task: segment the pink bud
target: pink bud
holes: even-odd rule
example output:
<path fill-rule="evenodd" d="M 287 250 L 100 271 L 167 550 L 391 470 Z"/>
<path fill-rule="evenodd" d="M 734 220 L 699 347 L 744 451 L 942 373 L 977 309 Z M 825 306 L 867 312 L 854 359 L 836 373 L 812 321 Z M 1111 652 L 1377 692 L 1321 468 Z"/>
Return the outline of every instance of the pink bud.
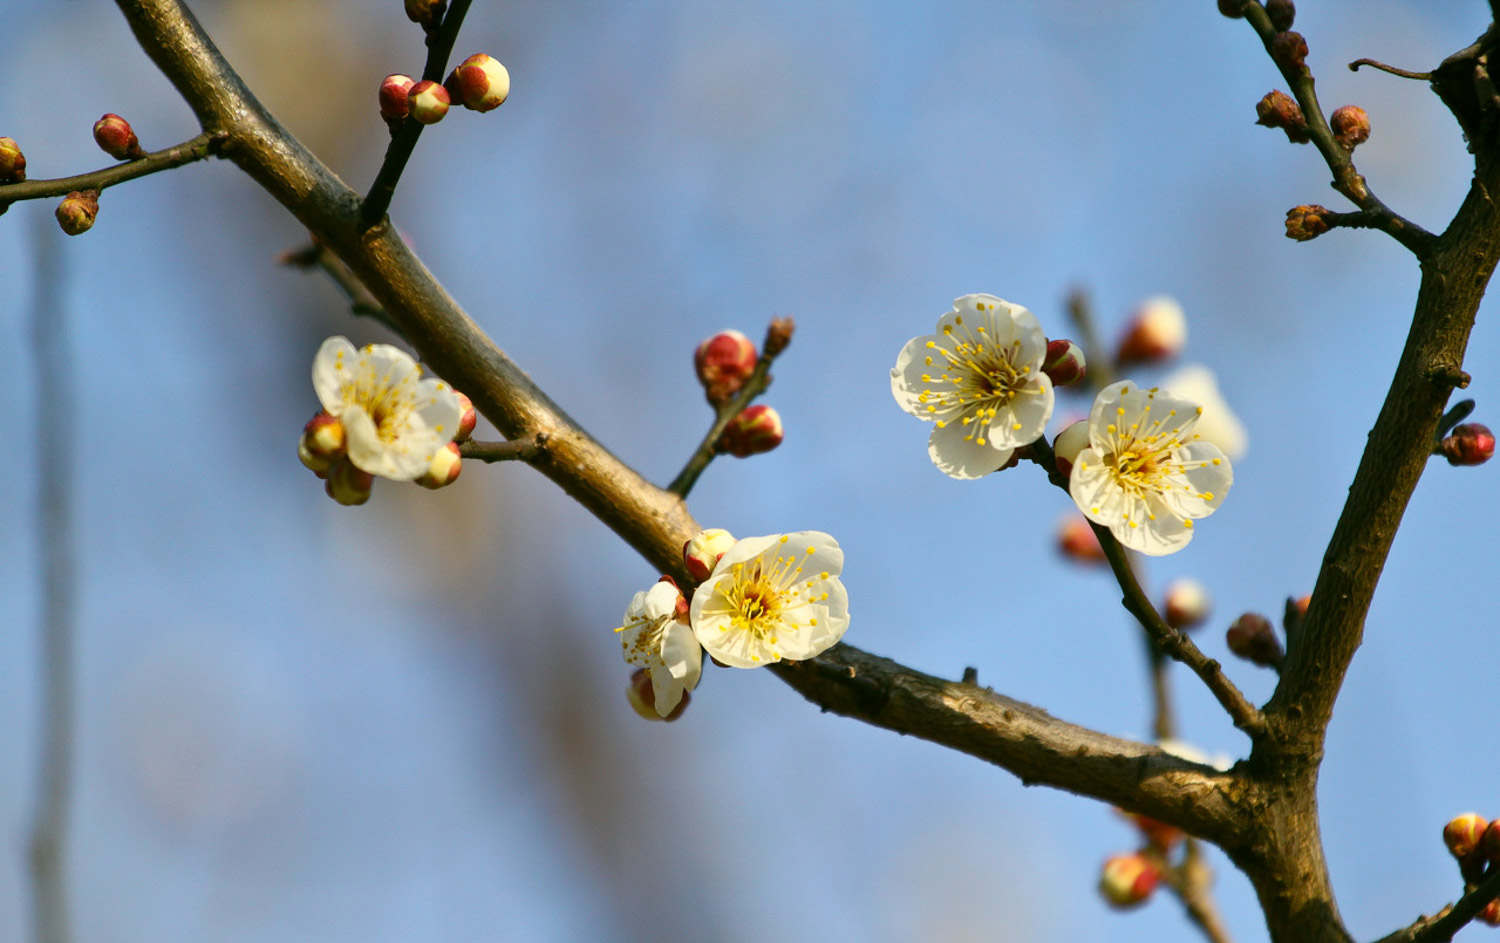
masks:
<path fill-rule="evenodd" d="M 775 409 L 766 405 L 754 405 L 745 409 L 732 419 L 720 438 L 719 449 L 740 458 L 767 452 L 779 446 L 784 436 L 782 422 Z"/>
<path fill-rule="evenodd" d="M 92 227 L 97 216 L 99 191 L 95 190 L 71 191 L 59 204 L 55 212 L 56 218 L 60 226 L 67 235 L 74 236 L 84 233 Z"/>
<path fill-rule="evenodd" d="M 743 333 L 733 329 L 723 331 L 702 342 L 697 348 L 694 355 L 695 371 L 705 390 L 709 402 L 717 405 L 728 401 L 743 385 L 755 368 L 758 358 L 755 346 Z"/>
<path fill-rule="evenodd" d="M 477 412 L 471 399 L 466 395 L 455 390 L 455 394 L 461 405 L 461 416 L 457 430 L 452 441 L 461 443 L 469 439 L 477 424 Z"/>
<path fill-rule="evenodd" d="M 1443 439 L 1440 447 L 1443 455 L 1452 466 L 1470 466 L 1483 464 L 1492 457 L 1495 447 L 1495 439 L 1488 427 L 1477 423 L 1465 423 L 1455 427 L 1449 436 Z"/>
<path fill-rule="evenodd" d="M 1284 657 L 1280 641 L 1270 623 L 1264 616 L 1251 612 L 1242 614 L 1226 632 L 1226 643 L 1232 653 L 1261 667 L 1278 667 Z"/>
<path fill-rule="evenodd" d="M 25 180 L 26 160 L 16 141 L 8 137 L 0 137 L 0 183 L 8 183 L 21 182 Z"/>
<path fill-rule="evenodd" d="M 1078 454 L 1090 445 L 1089 426 L 1087 420 L 1078 420 L 1065 427 L 1054 440 L 1053 447 L 1056 470 L 1065 479 L 1070 477 L 1073 465 L 1076 461 Z"/>
<path fill-rule="evenodd" d="M 1051 379 L 1054 387 L 1066 386 L 1083 378 L 1087 370 L 1082 350 L 1070 340 L 1049 340 L 1041 370 Z"/>
<path fill-rule="evenodd" d="M 1490 822 L 1476 813 L 1471 812 L 1458 815 L 1449 821 L 1443 829 L 1443 841 L 1454 858 L 1461 861 L 1471 857 L 1479 847 L 1481 841 L 1486 834 Z"/>
<path fill-rule="evenodd" d="M 480 112 L 487 112 L 499 106 L 507 99 L 510 89 L 510 78 L 507 68 L 497 60 L 487 54 L 479 53 L 468 57 L 451 72 L 445 84 L 452 99 L 467 108 Z"/>
<path fill-rule="evenodd" d="M 1352 150 L 1369 138 L 1371 131 L 1370 123 L 1367 113 L 1359 106 L 1344 106 L 1335 110 L 1329 118 L 1330 127 L 1335 138 L 1346 150 Z"/>
<path fill-rule="evenodd" d="M 416 479 L 416 483 L 426 488 L 434 490 L 450 485 L 458 478 L 461 471 L 461 454 L 457 443 L 449 442 L 435 453 L 427 471 L 420 477 Z"/>
<path fill-rule="evenodd" d="M 406 14 L 411 21 L 427 28 L 436 27 L 440 21 L 446 6 L 446 0 L 403 0 Z"/>
<path fill-rule="evenodd" d="M 628 701 L 638 715 L 648 720 L 670 722 L 677 720 L 686 709 L 690 701 L 690 692 L 683 691 L 681 700 L 675 708 L 664 717 L 657 714 L 655 706 L 655 694 L 649 671 L 643 668 L 638 668 L 632 673 L 627 690 Z"/>
<path fill-rule="evenodd" d="M 690 575 L 695 581 L 701 582 L 708 579 L 722 555 L 735 545 L 735 538 L 725 529 L 708 529 L 699 533 L 685 543 L 683 550 L 684 564 Z"/>
<path fill-rule="evenodd" d="M 1184 578 L 1173 582 L 1167 587 L 1163 609 L 1163 617 L 1168 624 L 1180 630 L 1192 629 L 1203 623 L 1207 618 L 1211 610 L 1211 599 L 1205 587 L 1195 580 Z"/>
<path fill-rule="evenodd" d="M 1059 526 L 1057 537 L 1058 547 L 1065 557 L 1081 563 L 1106 563 L 1107 558 L 1092 528 L 1084 517 L 1075 514 L 1067 516 Z"/>
<path fill-rule="evenodd" d="M 136 135 L 128 121 L 117 114 L 106 113 L 93 125 L 93 137 L 102 150 L 118 160 L 136 159 L 145 156 Z"/>
<path fill-rule="evenodd" d="M 383 79 L 379 88 L 378 97 L 380 114 L 393 128 L 410 113 L 409 95 L 412 88 L 416 83 L 414 79 L 404 74 L 390 74 Z"/>
<path fill-rule="evenodd" d="M 435 124 L 445 116 L 450 106 L 450 96 L 442 85 L 432 81 L 424 80 L 413 85 L 409 91 L 408 100 L 411 117 L 425 125 Z"/>
<path fill-rule="evenodd" d="M 795 331 L 795 323 L 793 317 L 774 317 L 769 326 L 762 345 L 765 356 L 771 358 L 778 356 L 789 344 Z"/>
<path fill-rule="evenodd" d="M 1115 907 L 1123 909 L 1137 906 L 1149 898 L 1160 880 L 1162 874 L 1156 864 L 1140 853 L 1114 855 L 1105 861 L 1102 868 L 1099 889 L 1106 902 Z"/>
<path fill-rule="evenodd" d="M 1156 362 L 1175 356 L 1185 343 L 1187 326 L 1183 310 L 1175 300 L 1166 296 L 1157 296 L 1147 300 L 1138 307 L 1120 343 L 1116 357 L 1119 364 Z"/>
<path fill-rule="evenodd" d="M 339 504 L 347 506 L 355 506 L 363 504 L 369 499 L 373 485 L 373 476 L 357 468 L 345 457 L 337 461 L 328 471 L 324 491 Z"/>

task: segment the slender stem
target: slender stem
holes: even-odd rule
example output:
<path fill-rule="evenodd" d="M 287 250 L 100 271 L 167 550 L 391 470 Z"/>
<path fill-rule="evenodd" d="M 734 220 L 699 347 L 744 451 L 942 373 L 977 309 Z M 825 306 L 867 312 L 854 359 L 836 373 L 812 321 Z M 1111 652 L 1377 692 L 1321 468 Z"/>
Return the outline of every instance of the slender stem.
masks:
<path fill-rule="evenodd" d="M 1453 904 L 1431 917 L 1422 917 L 1409 926 L 1381 938 L 1377 943 L 1446 943 L 1461 929 L 1474 919 L 1481 910 L 1493 900 L 1500 897 L 1500 868 Z"/>
<path fill-rule="evenodd" d="M 682 469 L 665 490 L 685 498 L 705 469 L 718 453 L 717 445 L 730 422 L 757 397 L 767 389 L 772 379 L 769 370 L 775 357 L 762 355 L 741 389 L 730 399 L 717 407 L 715 420 Z"/>
<path fill-rule="evenodd" d="M 367 228 L 376 224 L 386 215 L 400 177 L 413 153 L 424 126 L 409 115 L 395 130 L 381 166 L 361 209 L 361 222 Z M 423 80 L 442 82 L 450 55 L 471 0 L 453 0 L 439 27 L 428 36 L 429 51 L 423 73 Z"/>
<path fill-rule="evenodd" d="M 36 399 L 37 442 L 32 464 L 37 470 L 37 551 L 41 566 L 41 679 L 42 701 L 35 819 L 29 839 L 35 937 L 38 943 L 67 943 L 71 938 L 66 887 L 66 844 L 70 815 L 74 717 L 73 674 L 74 593 L 72 508 L 70 482 L 71 430 L 77 420 L 61 294 L 61 271 L 56 228 L 44 225 L 36 238 L 36 289 L 32 326 L 35 362 L 37 366 Z"/>
<path fill-rule="evenodd" d="M 1084 352 L 1086 367 L 1086 380 L 1093 390 L 1101 389 L 1113 381 L 1114 365 L 1101 343 L 1096 327 L 1088 292 L 1083 287 L 1076 287 L 1067 295 L 1066 306 L 1070 319 L 1078 332 L 1078 341 Z"/>
<path fill-rule="evenodd" d="M 289 266 L 306 269 L 317 267 L 330 277 L 349 299 L 352 313 L 373 318 L 399 334 L 399 327 L 389 318 L 384 309 L 350 268 L 337 256 L 320 243 L 315 241 L 308 246 L 283 252 L 277 260 Z"/>
<path fill-rule="evenodd" d="M 216 156 L 228 136 L 222 131 L 206 131 L 185 142 L 162 150 L 149 153 L 140 158 L 87 173 L 63 178 L 30 180 L 14 184 L 0 185 L 0 207 L 19 201 L 65 195 L 73 191 L 91 189 L 100 190 L 144 176 Z"/>
<path fill-rule="evenodd" d="M 1361 66 L 1368 66 L 1390 74 L 1405 78 L 1424 81 L 1430 81 L 1433 73 L 1407 70 L 1386 64 L 1370 58 L 1360 58 L 1349 63 L 1349 71 L 1358 71 Z"/>
<path fill-rule="evenodd" d="M 545 447 L 546 437 L 541 434 L 529 440 L 520 440 L 497 442 L 469 440 L 460 444 L 460 453 L 463 458 L 491 463 L 503 461 L 529 461 L 539 455 Z"/>
<path fill-rule="evenodd" d="M 1185 840 L 1185 851 L 1182 863 L 1167 872 L 1168 884 L 1182 903 L 1189 919 L 1211 943 L 1231 943 L 1232 938 L 1224 924 L 1211 894 L 1213 874 L 1203 857 L 1201 847 L 1195 839 L 1190 837 Z"/>

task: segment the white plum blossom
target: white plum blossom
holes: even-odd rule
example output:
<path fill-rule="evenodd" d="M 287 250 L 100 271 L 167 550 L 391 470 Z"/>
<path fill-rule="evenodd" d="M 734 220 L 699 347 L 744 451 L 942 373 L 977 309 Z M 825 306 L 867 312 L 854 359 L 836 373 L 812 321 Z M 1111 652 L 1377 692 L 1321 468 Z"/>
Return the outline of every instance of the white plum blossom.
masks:
<path fill-rule="evenodd" d="M 1193 534 L 1193 520 L 1213 514 L 1234 481 L 1230 463 L 1219 448 L 1192 432 L 1202 410 L 1197 404 L 1122 380 L 1102 389 L 1096 398 L 1089 417 L 1089 446 L 1078 453 L 1069 480 L 1069 493 L 1088 519 L 1107 527 L 1123 546 L 1151 555 L 1172 553 L 1187 545 Z"/>
<path fill-rule="evenodd" d="M 1015 449 L 1041 438 L 1054 407 L 1053 383 L 1041 370 L 1048 343 L 1035 316 L 1023 307 L 988 294 L 969 294 L 956 299 L 951 310 L 939 318 L 935 333 L 914 338 L 903 347 L 890 377 L 893 396 L 904 411 L 936 425 L 929 439 L 929 455 L 936 466 L 948 476 L 963 479 L 979 478 L 1007 464 Z"/>
<path fill-rule="evenodd" d="M 454 439 L 463 410 L 453 389 L 439 379 L 422 377 L 422 368 L 404 351 L 386 344 L 371 344 L 357 350 L 345 337 L 337 336 L 327 339 L 319 349 L 312 368 L 313 385 L 324 410 L 341 422 L 346 432 L 348 458 L 359 470 L 392 480 L 413 481 L 426 473 L 436 452 Z"/>
<path fill-rule="evenodd" d="M 635 594 L 625 613 L 624 624 L 614 630 L 620 635 L 625 662 L 645 668 L 649 672 L 658 716 L 665 718 L 681 703 L 685 691 L 694 690 L 700 679 L 702 658 L 701 649 L 692 629 L 677 619 L 677 603 L 681 596 L 677 586 L 664 581 Z"/>
<path fill-rule="evenodd" d="M 806 531 L 742 539 L 725 553 L 711 575 L 694 593 L 690 613 L 692 628 L 703 648 L 721 663 L 732 667 L 753 668 L 783 660 L 802 660 L 816 656 L 835 644 L 847 630 L 849 619 L 847 592 L 839 578 L 844 558 L 837 541 L 826 533 Z"/>
<path fill-rule="evenodd" d="M 1171 395 L 1197 403 L 1204 409 L 1195 430 L 1201 437 L 1217 446 L 1231 459 L 1236 461 L 1244 456 L 1248 445 L 1248 437 L 1245 427 L 1221 395 L 1214 372 L 1209 368 L 1200 364 L 1190 364 L 1178 369 L 1161 382 L 1160 387 Z"/>

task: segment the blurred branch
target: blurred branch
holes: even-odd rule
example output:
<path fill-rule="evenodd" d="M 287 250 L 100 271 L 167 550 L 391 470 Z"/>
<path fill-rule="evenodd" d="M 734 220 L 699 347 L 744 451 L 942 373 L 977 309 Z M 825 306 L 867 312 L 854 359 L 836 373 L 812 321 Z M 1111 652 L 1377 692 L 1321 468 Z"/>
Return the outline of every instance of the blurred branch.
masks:
<path fill-rule="evenodd" d="M 309 246 L 284 252 L 276 259 L 282 264 L 303 269 L 319 268 L 328 275 L 349 299 L 352 313 L 373 318 L 392 330 L 399 331 L 397 327 L 387 316 L 380 304 L 347 265 L 333 253 L 315 240 Z"/>
<path fill-rule="evenodd" d="M 64 195 L 77 190 L 100 190 L 144 176 L 220 155 L 221 149 L 228 137 L 224 133 L 206 131 L 183 143 L 147 154 L 143 157 L 91 172 L 63 178 L 27 180 L 19 183 L 0 185 L 0 210 L 14 202 Z"/>
<path fill-rule="evenodd" d="M 1457 902 L 1448 906 L 1432 917 L 1422 917 L 1409 926 L 1381 938 L 1377 943 L 1446 943 L 1461 929 L 1474 919 L 1485 906 L 1500 896 L 1500 868 L 1495 873 L 1467 893 Z"/>
<path fill-rule="evenodd" d="M 72 782 L 74 714 L 73 648 L 75 587 L 70 462 L 62 459 L 73 451 L 71 432 L 77 421 L 62 300 L 62 276 L 56 227 L 42 224 L 36 237 L 35 290 L 32 331 L 37 377 L 35 386 L 37 437 L 32 466 L 37 477 L 36 510 L 37 557 L 40 562 L 41 694 L 36 810 L 29 847 L 34 929 L 38 943 L 67 943 L 71 938 L 66 881 L 66 850 Z"/>
<path fill-rule="evenodd" d="M 1202 855 L 1202 849 L 1194 839 L 1187 838 L 1183 863 L 1166 871 L 1166 881 L 1183 905 L 1189 919 L 1211 943 L 1231 943 L 1232 938 L 1223 923 L 1211 893 L 1213 878 L 1212 872 Z"/>

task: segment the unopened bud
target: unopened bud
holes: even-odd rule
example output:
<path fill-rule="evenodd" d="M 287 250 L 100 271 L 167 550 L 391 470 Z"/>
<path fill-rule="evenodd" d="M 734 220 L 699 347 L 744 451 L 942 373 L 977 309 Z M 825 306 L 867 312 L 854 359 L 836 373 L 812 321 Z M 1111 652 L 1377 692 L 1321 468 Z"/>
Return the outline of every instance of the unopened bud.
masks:
<path fill-rule="evenodd" d="M 1476 813 L 1470 812 L 1456 816 L 1445 825 L 1443 831 L 1443 839 L 1446 846 L 1455 859 L 1461 861 L 1473 857 L 1488 829 L 1490 822 Z"/>
<path fill-rule="evenodd" d="M 70 236 L 76 236 L 89 230 L 93 225 L 97 216 L 99 191 L 95 190 L 85 190 L 69 192 L 59 204 L 55 212 L 56 218 L 63 231 Z"/>
<path fill-rule="evenodd" d="M 720 332 L 702 342 L 695 351 L 694 358 L 695 371 L 710 403 L 718 405 L 728 401 L 743 385 L 755 368 L 758 358 L 755 346 L 743 333 L 733 329 Z"/>
<path fill-rule="evenodd" d="M 455 390 L 454 393 L 459 401 L 461 409 L 461 416 L 458 424 L 458 428 L 453 437 L 454 442 L 461 443 L 469 439 L 477 424 L 478 413 L 471 399 L 467 395 Z"/>
<path fill-rule="evenodd" d="M 1257 124 L 1272 128 L 1282 128 L 1292 143 L 1307 143 L 1310 139 L 1306 118 L 1299 104 L 1290 96 L 1279 90 L 1273 90 L 1265 95 L 1256 105 Z"/>
<path fill-rule="evenodd" d="M 771 451 L 783 441 L 784 433 L 781 419 L 776 410 L 768 405 L 755 405 L 746 408 L 730 421 L 719 440 L 719 449 L 740 458 Z"/>
<path fill-rule="evenodd" d="M 26 160 L 16 141 L 8 137 L 0 137 L 0 183 L 11 183 L 25 181 Z"/>
<path fill-rule="evenodd" d="M 1134 824 L 1148 844 L 1165 853 L 1169 851 L 1185 837 L 1185 833 L 1176 827 L 1137 813 L 1130 813 L 1118 810 Z"/>
<path fill-rule="evenodd" d="M 411 21 L 427 28 L 432 28 L 438 26 L 446 6 L 446 0 L 405 0 L 404 5 L 406 14 Z"/>
<path fill-rule="evenodd" d="M 1495 447 L 1495 439 L 1488 427 L 1477 423 L 1466 423 L 1455 426 L 1450 434 L 1442 440 L 1440 448 L 1442 453 L 1451 466 L 1468 466 L 1484 464 L 1492 457 Z"/>
<path fill-rule="evenodd" d="M 1218 0 L 1218 8 L 1221 14 L 1229 18 L 1242 18 L 1246 0 Z"/>
<path fill-rule="evenodd" d="M 1139 853 L 1114 855 L 1105 861 L 1102 868 L 1099 886 L 1100 893 L 1111 906 L 1122 909 L 1136 906 L 1148 899 L 1159 882 L 1161 875 L 1159 868 L 1145 856 Z"/>
<path fill-rule="evenodd" d="M 333 458 L 344 453 L 346 446 L 345 430 L 340 420 L 325 411 L 319 411 L 304 426 L 302 442 L 310 453 L 327 458 Z"/>
<path fill-rule="evenodd" d="M 1090 444 L 1088 420 L 1079 420 L 1065 427 L 1056 437 L 1053 442 L 1053 447 L 1056 471 L 1065 479 L 1070 477 L 1072 468 L 1079 453 Z"/>
<path fill-rule="evenodd" d="M 325 484 L 325 493 L 339 504 L 347 506 L 355 506 L 363 504 L 369 499 L 373 486 L 373 475 L 358 469 L 346 457 L 337 461 L 328 471 Z"/>
<path fill-rule="evenodd" d="M 424 80 L 413 85 L 408 94 L 410 114 L 414 119 L 425 125 L 435 124 L 447 114 L 450 106 L 450 98 L 448 92 L 440 83 Z"/>
<path fill-rule="evenodd" d="M 378 96 L 380 116 L 394 129 L 410 112 L 409 94 L 416 81 L 408 75 L 400 74 L 390 74 L 383 79 L 380 86 Z"/>
<path fill-rule="evenodd" d="M 1293 24 L 1295 16 L 1295 8 L 1292 0 L 1266 0 L 1265 8 L 1273 27 L 1278 32 L 1284 32 L 1290 29 Z"/>
<path fill-rule="evenodd" d="M 1500 819 L 1489 823 L 1477 844 L 1477 853 L 1493 864 L 1500 864 Z"/>
<path fill-rule="evenodd" d="M 1057 537 L 1059 549 L 1065 557 L 1079 562 L 1090 563 L 1106 563 L 1107 558 L 1094 531 L 1086 519 L 1081 516 L 1074 514 L 1069 516 L 1060 524 Z"/>
<path fill-rule="evenodd" d="M 1187 325 L 1183 310 L 1175 300 L 1167 296 L 1157 296 L 1148 299 L 1138 307 L 1120 343 L 1116 357 L 1119 364 L 1154 362 L 1175 356 L 1186 341 Z"/>
<path fill-rule="evenodd" d="M 1063 387 L 1082 379 L 1086 373 L 1086 364 L 1082 350 L 1069 339 L 1049 340 L 1041 369 L 1051 380 L 1054 387 Z"/>
<path fill-rule="evenodd" d="M 1272 58 L 1283 71 L 1306 74 L 1305 59 L 1309 51 L 1305 38 L 1299 33 L 1291 31 L 1281 31 L 1274 36 L 1269 48 Z"/>
<path fill-rule="evenodd" d="M 118 160 L 127 160 L 142 157 L 145 153 L 140 146 L 137 136 L 127 120 L 117 114 L 106 113 L 93 125 L 93 135 L 96 142 L 103 151 Z"/>
<path fill-rule="evenodd" d="M 795 321 L 791 316 L 773 318 L 768 327 L 763 344 L 763 350 L 766 357 L 773 358 L 779 355 L 789 345 L 795 330 Z"/>
<path fill-rule="evenodd" d="M 1258 613 L 1246 612 L 1235 621 L 1226 632 L 1226 643 L 1232 653 L 1261 667 L 1277 667 L 1282 663 L 1283 655 L 1281 643 L 1269 621 Z"/>
<path fill-rule="evenodd" d="M 1288 210 L 1285 225 L 1287 237 L 1297 241 L 1308 241 L 1322 234 L 1331 228 L 1327 215 L 1331 211 L 1320 205 L 1300 205 Z"/>
<path fill-rule="evenodd" d="M 664 717 L 657 713 L 655 705 L 655 694 L 649 671 L 643 668 L 638 668 L 632 673 L 627 689 L 627 700 L 638 715 L 648 720 L 670 722 L 677 720 L 687 708 L 691 698 L 690 693 L 684 690 L 681 701 Z"/>
<path fill-rule="evenodd" d="M 1494 927 L 1500 927 L 1500 898 L 1493 899 L 1476 915 L 1475 919 L 1488 925 Z"/>
<path fill-rule="evenodd" d="M 683 549 L 684 564 L 690 575 L 695 581 L 701 582 L 708 579 L 720 559 L 735 543 L 735 539 L 729 531 L 715 528 L 702 531 L 686 542 Z"/>
<path fill-rule="evenodd" d="M 1335 140 L 1347 150 L 1351 151 L 1370 137 L 1371 129 L 1367 113 L 1361 107 L 1349 105 L 1338 108 L 1331 115 L 1329 121 Z"/>
<path fill-rule="evenodd" d="M 1169 626 L 1181 630 L 1189 630 L 1202 624 L 1210 614 L 1212 603 L 1210 596 L 1206 588 L 1196 580 L 1185 578 L 1172 582 L 1166 590 L 1162 615 Z"/>
<path fill-rule="evenodd" d="M 452 99 L 467 108 L 480 112 L 487 112 L 499 106 L 507 99 L 510 89 L 510 79 L 508 71 L 502 63 L 487 54 L 480 53 L 469 56 L 450 73 L 445 85 Z"/>
<path fill-rule="evenodd" d="M 449 442 L 435 453 L 426 472 L 416 479 L 416 483 L 426 488 L 434 490 L 450 485 L 459 477 L 462 467 L 461 454 L 457 443 Z"/>

